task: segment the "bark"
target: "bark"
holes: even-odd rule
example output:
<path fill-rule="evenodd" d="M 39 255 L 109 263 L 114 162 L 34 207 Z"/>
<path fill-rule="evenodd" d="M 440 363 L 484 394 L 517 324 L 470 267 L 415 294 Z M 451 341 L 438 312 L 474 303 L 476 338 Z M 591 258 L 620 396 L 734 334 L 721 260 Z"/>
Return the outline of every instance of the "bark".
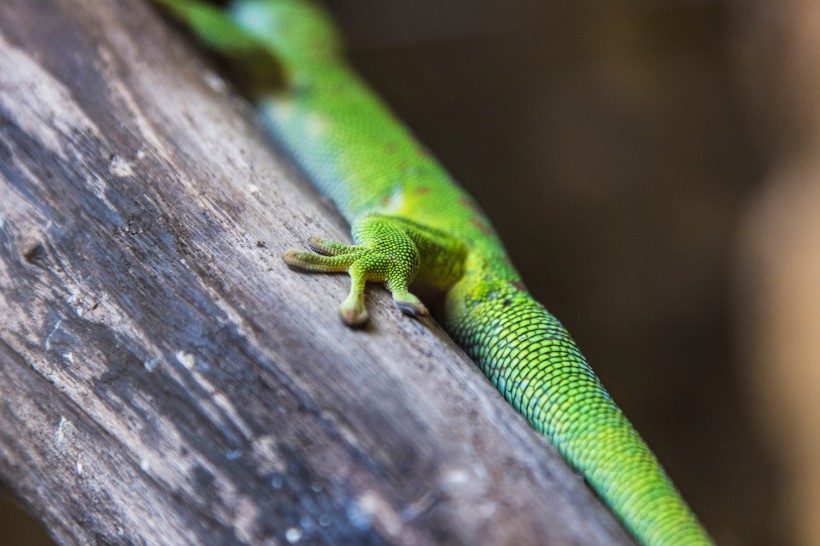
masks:
<path fill-rule="evenodd" d="M 263 138 L 246 106 L 197 56 L 198 52 L 148 6 L 138 1 L 8 0 L 0 4 L 0 430 L 0 479 L 24 501 L 62 544 L 343 544 L 629 544 L 625 533 L 577 475 L 567 468 L 546 440 L 529 428 L 434 322 L 410 320 L 396 311 L 383 289 L 368 291 L 373 324 L 362 332 L 343 326 L 335 311 L 348 286 L 344 277 L 299 275 L 288 270 L 279 256 L 284 248 L 301 246 L 309 234 L 347 239 L 341 218 Z"/>

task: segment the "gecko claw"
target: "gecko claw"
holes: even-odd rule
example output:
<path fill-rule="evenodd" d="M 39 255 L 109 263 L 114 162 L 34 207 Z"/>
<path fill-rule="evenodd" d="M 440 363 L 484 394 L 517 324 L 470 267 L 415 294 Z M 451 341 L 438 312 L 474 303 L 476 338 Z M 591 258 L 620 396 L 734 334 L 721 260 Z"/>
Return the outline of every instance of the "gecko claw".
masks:
<path fill-rule="evenodd" d="M 397 307 L 406 314 L 417 317 L 429 315 L 429 311 L 425 305 L 414 295 L 408 292 L 407 292 L 399 296 L 394 293 L 394 302 Z"/>

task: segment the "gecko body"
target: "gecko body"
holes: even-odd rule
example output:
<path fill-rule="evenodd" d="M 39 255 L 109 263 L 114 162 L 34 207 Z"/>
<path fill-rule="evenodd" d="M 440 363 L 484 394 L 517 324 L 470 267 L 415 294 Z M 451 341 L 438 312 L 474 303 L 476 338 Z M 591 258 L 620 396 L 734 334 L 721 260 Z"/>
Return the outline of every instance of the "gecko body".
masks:
<path fill-rule="evenodd" d="M 237 0 L 225 15 L 192 0 L 158 0 L 192 27 L 209 45 L 235 58 L 255 42 L 279 62 L 286 84 L 255 95 L 262 121 L 275 140 L 289 152 L 323 194 L 331 198 L 352 227 L 353 245 L 312 237 L 309 251 L 287 250 L 283 258 L 292 267 L 311 272 L 348 272 L 352 289 L 339 308 L 342 319 L 351 326 L 363 325 L 369 319 L 363 297 L 366 281 L 385 283 L 399 309 L 409 314 L 427 315 L 427 308 L 411 290 L 418 286 L 443 294 L 443 325 L 505 397 L 537 430 L 547 436 L 570 465 L 579 470 L 630 531 L 644 545 L 703 545 L 712 543 L 655 458 L 601 384 L 563 325 L 529 294 L 492 227 L 476 203 L 410 133 L 344 61 L 335 28 L 325 13 L 313 4 L 297 0 Z"/>

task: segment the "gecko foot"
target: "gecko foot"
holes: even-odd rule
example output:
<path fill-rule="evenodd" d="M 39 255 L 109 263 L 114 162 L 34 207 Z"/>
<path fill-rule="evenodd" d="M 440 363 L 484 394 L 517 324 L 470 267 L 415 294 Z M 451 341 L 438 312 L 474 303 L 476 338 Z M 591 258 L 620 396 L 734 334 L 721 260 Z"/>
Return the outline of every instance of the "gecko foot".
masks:
<path fill-rule="evenodd" d="M 396 306 L 405 313 L 415 316 L 429 315 L 426 307 L 408 288 L 419 268 L 419 254 L 415 244 L 405 232 L 402 225 L 398 225 L 384 217 L 368 219 L 354 226 L 354 236 L 358 244 L 351 245 L 311 236 L 308 245 L 312 251 L 289 249 L 283 255 L 284 261 L 292 268 L 307 272 L 347 272 L 351 279 L 350 292 L 338 308 L 342 320 L 351 327 L 364 326 L 369 316 L 364 303 L 364 292 L 366 281 L 384 283 L 392 295 Z"/>

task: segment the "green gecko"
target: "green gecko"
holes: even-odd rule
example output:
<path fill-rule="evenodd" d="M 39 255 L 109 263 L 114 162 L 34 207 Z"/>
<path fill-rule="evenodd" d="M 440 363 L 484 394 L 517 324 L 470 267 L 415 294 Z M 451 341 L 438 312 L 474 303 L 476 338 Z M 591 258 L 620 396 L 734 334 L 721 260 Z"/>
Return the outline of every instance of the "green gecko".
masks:
<path fill-rule="evenodd" d="M 283 259 L 293 268 L 310 272 L 348 272 L 352 288 L 339 309 L 343 321 L 354 328 L 369 320 L 363 297 L 366 282 L 384 283 L 401 311 L 413 315 L 428 315 L 427 307 L 411 291 L 411 286 L 443 294 L 443 326 L 467 352 L 506 398 L 537 430 L 547 436 L 571 466 L 576 467 L 642 545 L 699 545 L 712 543 L 644 442 L 609 396 L 562 324 L 529 295 L 495 232 L 476 203 L 421 146 L 344 61 L 337 32 L 327 15 L 314 4 L 301 0 L 237 0 L 224 12 L 195 0 L 155 0 L 188 24 L 205 43 L 235 63 L 244 63 L 256 85 L 254 92 L 261 118 L 274 139 L 289 152 L 323 194 L 331 198 L 352 227 L 353 245 L 311 237 L 309 251 L 287 250 Z M 279 78 L 279 86 L 259 85 L 260 62 Z"/>

